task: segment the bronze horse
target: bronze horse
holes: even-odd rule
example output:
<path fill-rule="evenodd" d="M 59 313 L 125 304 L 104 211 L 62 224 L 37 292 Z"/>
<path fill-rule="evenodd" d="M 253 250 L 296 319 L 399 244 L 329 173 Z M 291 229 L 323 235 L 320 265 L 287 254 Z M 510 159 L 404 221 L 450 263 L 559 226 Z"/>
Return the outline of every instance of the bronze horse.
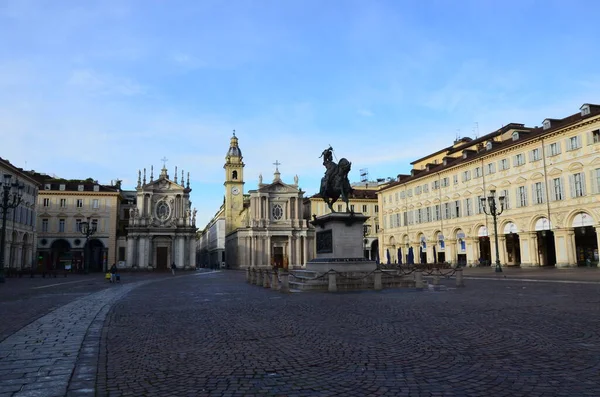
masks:
<path fill-rule="evenodd" d="M 321 181 L 320 194 L 332 212 L 336 212 L 333 208 L 333 204 L 341 197 L 342 201 L 346 203 L 346 212 L 350 212 L 349 203 L 349 195 L 353 190 L 348 179 L 348 174 L 351 169 L 351 162 L 345 158 L 341 158 L 338 164 L 330 160 L 323 163 L 327 167 L 327 171 Z"/>

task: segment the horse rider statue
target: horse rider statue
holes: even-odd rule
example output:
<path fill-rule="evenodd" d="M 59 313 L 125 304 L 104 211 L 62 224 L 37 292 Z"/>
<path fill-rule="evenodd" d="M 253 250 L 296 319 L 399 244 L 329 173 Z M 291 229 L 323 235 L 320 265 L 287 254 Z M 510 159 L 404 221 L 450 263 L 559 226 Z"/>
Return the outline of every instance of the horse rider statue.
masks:
<path fill-rule="evenodd" d="M 341 197 L 342 201 L 346 203 L 346 212 L 350 212 L 349 201 L 349 195 L 353 190 L 350 184 L 347 176 L 351 169 L 351 162 L 344 158 L 340 159 L 339 164 L 336 164 L 333 160 L 333 148 L 330 146 L 324 150 L 319 158 L 323 157 L 323 164 L 326 168 L 325 174 L 321 181 L 320 194 L 332 212 L 336 212 L 333 208 L 333 204 Z"/>

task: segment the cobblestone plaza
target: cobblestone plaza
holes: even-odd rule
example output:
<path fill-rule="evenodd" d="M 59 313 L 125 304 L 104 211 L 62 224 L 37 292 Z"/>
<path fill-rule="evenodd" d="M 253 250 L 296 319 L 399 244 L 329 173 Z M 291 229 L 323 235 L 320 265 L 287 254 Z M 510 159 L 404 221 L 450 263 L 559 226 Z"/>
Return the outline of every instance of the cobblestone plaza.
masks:
<path fill-rule="evenodd" d="M 453 289 L 454 280 L 443 280 L 448 289 L 436 292 L 402 289 L 345 293 L 282 293 L 245 283 L 242 272 L 188 273 L 174 277 L 139 277 L 121 285 L 89 286 L 96 291 L 61 304 L 50 313 L 29 313 L 33 321 L 26 325 L 16 310 L 2 310 L 22 323 L 22 328 L 4 328 L 0 351 L 0 396 L 261 396 L 600 396 L 600 349 L 598 325 L 600 285 L 598 272 L 574 272 L 575 278 L 556 270 L 540 278 L 528 275 L 492 279 L 488 270 L 481 276 L 465 273 L 466 288 Z M 75 292 L 45 293 L 47 300 L 59 300 Z M 19 299 L 9 303 L 16 308 Z M 31 299 L 20 300 L 25 306 Z"/>

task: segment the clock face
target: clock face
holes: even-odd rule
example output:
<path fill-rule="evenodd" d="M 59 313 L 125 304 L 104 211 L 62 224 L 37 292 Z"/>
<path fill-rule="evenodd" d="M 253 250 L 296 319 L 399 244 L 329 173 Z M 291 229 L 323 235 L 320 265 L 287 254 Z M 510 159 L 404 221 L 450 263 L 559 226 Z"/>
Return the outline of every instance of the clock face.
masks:
<path fill-rule="evenodd" d="M 238 187 L 233 187 L 231 190 L 232 194 L 237 195 L 241 192 L 240 191 Z"/>

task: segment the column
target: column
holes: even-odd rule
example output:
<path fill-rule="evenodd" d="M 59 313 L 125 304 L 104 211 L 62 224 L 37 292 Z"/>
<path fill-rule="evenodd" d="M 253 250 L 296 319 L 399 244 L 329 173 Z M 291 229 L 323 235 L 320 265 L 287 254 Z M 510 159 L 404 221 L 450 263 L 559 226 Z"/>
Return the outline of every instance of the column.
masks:
<path fill-rule="evenodd" d="M 185 239 L 183 236 L 179 236 L 178 241 L 178 268 L 185 268 Z"/>
<path fill-rule="evenodd" d="M 138 243 L 138 258 L 137 262 L 139 267 L 147 267 L 147 263 L 145 259 L 145 250 L 144 252 L 145 246 L 145 238 L 144 238 L 140 236 Z"/>
<path fill-rule="evenodd" d="M 127 251 L 126 258 L 127 264 L 126 262 L 127 267 L 131 267 L 133 265 L 134 243 L 134 237 L 130 235 L 130 236 L 127 237 Z"/>
<path fill-rule="evenodd" d="M 528 241 L 528 256 L 529 257 L 525 256 L 526 252 L 522 243 L 521 244 L 521 266 L 540 266 L 538 251 L 538 247 L 537 232 L 526 232 L 519 235 L 525 235 Z"/>
<path fill-rule="evenodd" d="M 304 266 L 305 266 L 309 259 L 308 256 L 308 245 L 307 236 L 303 236 L 301 237 L 301 241 L 303 252 L 303 261 L 301 261 L 301 265 Z"/>
<path fill-rule="evenodd" d="M 270 267 L 271 265 L 271 256 L 272 252 L 271 243 L 271 236 L 267 236 L 266 239 L 266 265 Z"/>
<path fill-rule="evenodd" d="M 295 265 L 300 266 L 302 265 L 301 256 L 301 237 L 297 236 L 294 236 L 294 241 L 295 261 Z"/>
<path fill-rule="evenodd" d="M 16 244 L 16 248 L 14 262 L 13 266 L 16 268 L 19 268 L 22 261 L 22 256 L 23 244 L 24 243 L 20 242 Z"/>
<path fill-rule="evenodd" d="M 569 266 L 573 266 L 576 267 L 577 265 L 576 249 L 575 234 L 574 228 L 568 228 L 567 231 L 567 251 L 569 262 Z"/>
<path fill-rule="evenodd" d="M 287 255 L 288 263 L 288 268 L 291 268 L 292 260 L 293 260 L 291 246 L 291 236 L 288 236 L 285 245 L 285 251 Z"/>
<path fill-rule="evenodd" d="M 249 258 L 250 262 L 250 266 L 254 268 L 256 266 L 255 255 L 256 238 L 253 236 L 251 236 L 250 239 L 250 246 L 249 248 L 250 252 L 250 256 Z"/>
<path fill-rule="evenodd" d="M 190 236 L 189 239 L 189 264 L 192 269 L 196 269 L 196 240 L 194 236 Z"/>
<path fill-rule="evenodd" d="M 477 263 L 479 263 L 479 259 L 481 258 L 481 253 L 480 251 L 479 238 L 477 237 L 473 238 L 472 239 L 472 251 L 473 255 L 472 257 L 468 257 L 468 261 L 472 264 Z"/>
<path fill-rule="evenodd" d="M 595 228 L 597 237 L 597 249 L 600 254 L 600 226 L 596 226 Z M 595 258 L 594 259 L 595 261 Z"/>
<path fill-rule="evenodd" d="M 567 229 L 563 228 L 558 228 L 554 230 L 555 249 L 556 255 L 556 267 L 568 267 L 570 263 L 569 258 L 567 244 L 568 237 L 567 233 Z"/>
<path fill-rule="evenodd" d="M 456 264 L 457 259 L 456 252 L 456 248 L 457 240 L 455 239 L 445 239 L 445 257 L 446 261 L 454 265 Z"/>
<path fill-rule="evenodd" d="M 479 239 L 475 238 L 470 237 L 472 238 L 466 238 L 466 249 L 467 261 L 467 265 L 473 264 L 474 261 L 478 259 L 477 250 L 478 240 Z"/>

